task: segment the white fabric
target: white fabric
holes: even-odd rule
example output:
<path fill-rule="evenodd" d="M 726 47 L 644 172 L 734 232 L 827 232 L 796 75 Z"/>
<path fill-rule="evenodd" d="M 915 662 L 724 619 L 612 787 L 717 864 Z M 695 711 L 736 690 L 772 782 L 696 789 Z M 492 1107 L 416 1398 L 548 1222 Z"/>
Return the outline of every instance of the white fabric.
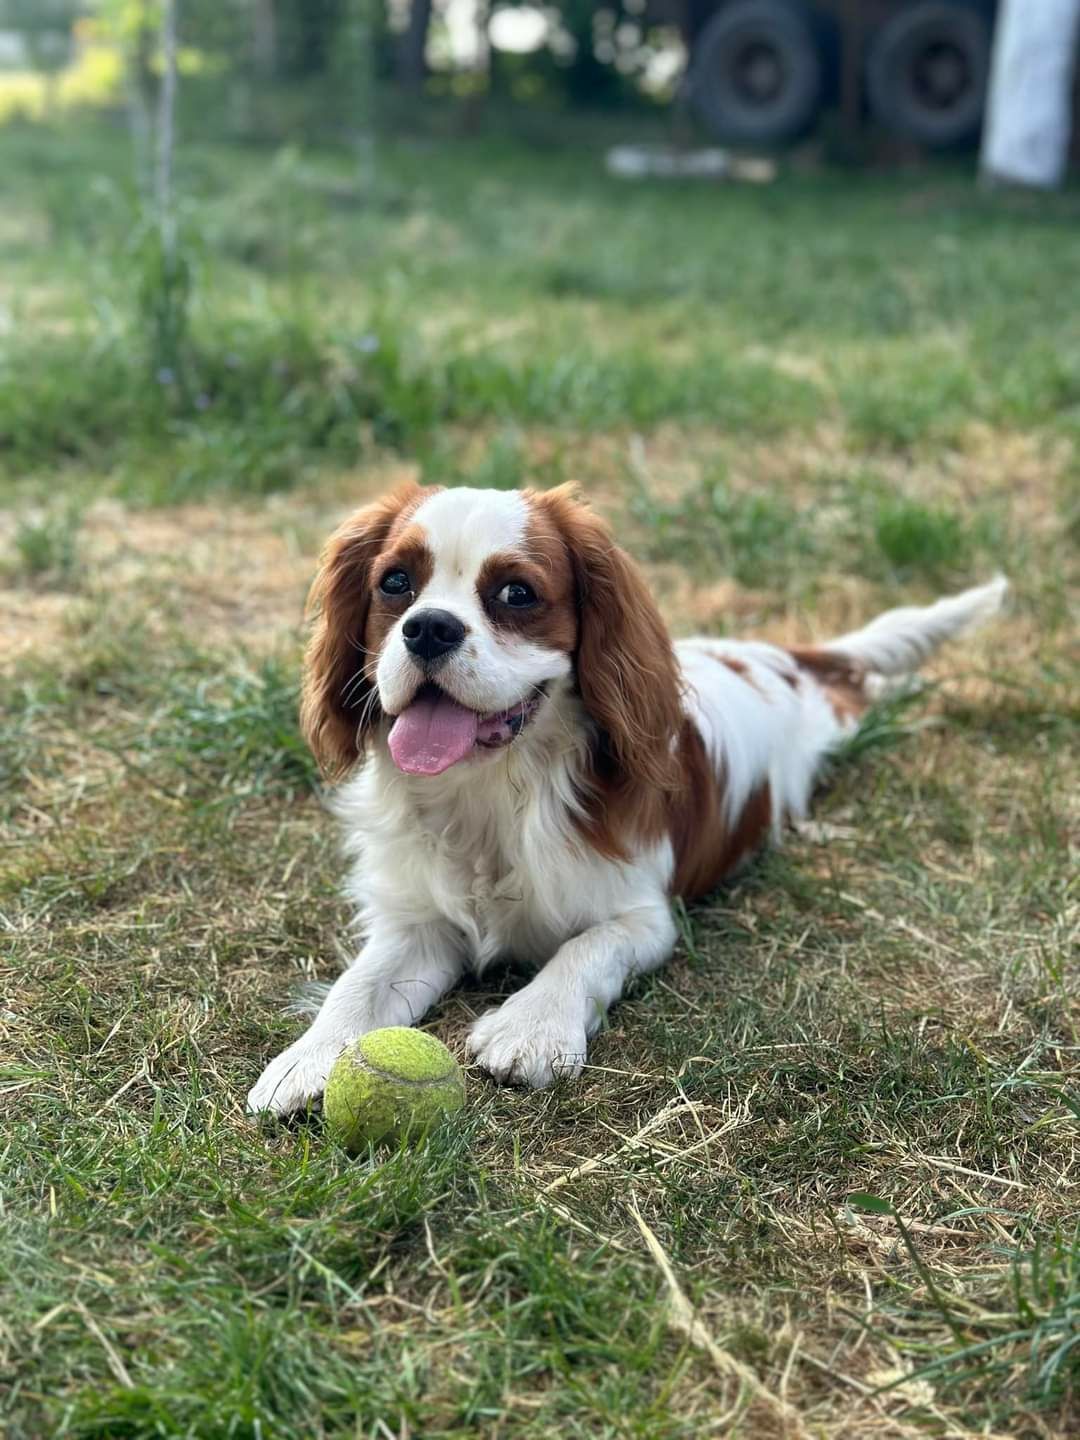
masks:
<path fill-rule="evenodd" d="M 991 178 L 1041 187 L 1054 187 L 1062 182 L 1067 162 L 1071 133 L 1072 81 L 1080 22 L 1080 0 L 1002 0 L 998 13 L 981 159 L 983 173 Z"/>

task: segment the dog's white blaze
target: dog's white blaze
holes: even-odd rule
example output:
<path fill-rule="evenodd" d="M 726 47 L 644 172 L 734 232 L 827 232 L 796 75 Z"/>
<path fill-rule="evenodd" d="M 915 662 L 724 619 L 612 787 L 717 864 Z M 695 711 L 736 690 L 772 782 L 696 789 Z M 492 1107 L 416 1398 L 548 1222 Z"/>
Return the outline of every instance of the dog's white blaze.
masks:
<path fill-rule="evenodd" d="M 524 540 L 528 517 L 526 504 L 520 494 L 482 491 L 463 487 L 440 492 L 420 505 L 412 520 L 423 530 L 433 563 L 433 572 L 417 602 L 418 608 L 442 608 L 455 615 L 469 628 L 474 638 L 486 627 L 482 602 L 475 585 L 485 561 L 493 554 L 519 548 Z"/>
<path fill-rule="evenodd" d="M 463 581 L 470 588 L 485 560 L 494 553 L 519 548 L 524 542 L 528 520 L 527 503 L 519 493 L 490 491 L 462 487 L 441 491 L 423 502 L 413 515 L 413 522 L 422 528 L 434 562 L 434 572 L 428 589 L 454 588 Z"/>
<path fill-rule="evenodd" d="M 444 609 L 458 618 L 469 630 L 464 644 L 438 671 L 439 684 L 458 701 L 485 714 L 510 708 L 531 695 L 537 686 L 569 675 L 571 667 L 569 656 L 518 636 L 496 635 L 476 586 L 483 565 L 492 555 L 524 549 L 529 515 L 526 501 L 519 493 L 486 491 L 463 487 L 440 492 L 422 503 L 411 519 L 422 529 L 433 561 L 433 573 L 417 599 L 386 638 L 376 674 L 382 705 L 389 714 L 397 714 L 412 699 L 421 677 L 405 647 L 400 628 L 413 609 Z"/>

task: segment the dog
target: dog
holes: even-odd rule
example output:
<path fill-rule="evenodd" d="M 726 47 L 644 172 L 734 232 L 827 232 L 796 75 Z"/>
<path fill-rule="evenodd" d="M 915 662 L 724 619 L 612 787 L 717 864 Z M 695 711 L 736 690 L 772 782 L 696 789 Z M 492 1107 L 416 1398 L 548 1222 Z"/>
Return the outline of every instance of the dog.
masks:
<path fill-rule="evenodd" d="M 571 487 L 517 492 L 404 485 L 353 515 L 328 541 L 315 582 L 301 705 L 301 727 L 325 775 L 341 783 L 335 803 L 353 864 L 348 884 L 363 939 L 355 960 L 330 987 L 307 1032 L 268 1065 L 247 1099 L 251 1112 L 293 1113 L 318 1100 L 332 1064 L 349 1041 L 374 1028 L 414 1024 L 464 975 L 508 956 L 537 968 L 533 979 L 473 1025 L 467 1046 L 478 1064 L 498 1080 L 539 1088 L 582 1071 L 589 1041 L 629 982 L 665 962 L 677 941 L 670 901 L 704 896 L 801 816 L 830 754 L 853 730 L 888 678 L 909 674 L 944 641 L 997 612 L 1008 585 L 1003 578 L 924 607 L 892 609 L 863 628 L 819 646 L 782 646 L 705 637 L 672 642 L 640 570 Z"/>

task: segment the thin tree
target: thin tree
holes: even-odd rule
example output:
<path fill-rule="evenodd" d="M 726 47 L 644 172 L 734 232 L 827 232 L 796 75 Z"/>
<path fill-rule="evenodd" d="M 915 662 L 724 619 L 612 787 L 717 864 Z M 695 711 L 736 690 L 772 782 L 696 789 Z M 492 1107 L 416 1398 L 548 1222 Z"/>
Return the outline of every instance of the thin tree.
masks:
<path fill-rule="evenodd" d="M 432 0 L 411 0 L 407 26 L 399 42 L 397 56 L 397 72 L 399 83 L 405 90 L 415 93 L 422 89 L 427 75 L 426 54 L 427 41 L 432 15 Z"/>

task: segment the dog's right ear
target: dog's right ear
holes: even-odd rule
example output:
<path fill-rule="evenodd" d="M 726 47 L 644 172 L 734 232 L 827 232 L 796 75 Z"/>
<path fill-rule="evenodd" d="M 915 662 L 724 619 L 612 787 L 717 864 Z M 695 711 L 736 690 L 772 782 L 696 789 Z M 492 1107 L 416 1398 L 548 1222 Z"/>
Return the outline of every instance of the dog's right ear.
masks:
<path fill-rule="evenodd" d="M 300 717 L 302 731 L 325 776 L 334 780 L 344 775 L 358 759 L 381 713 L 373 680 L 378 656 L 366 653 L 365 633 L 371 598 L 373 564 L 385 547 L 392 527 L 401 516 L 414 508 L 425 491 L 412 481 L 402 484 L 380 500 L 357 511 L 331 536 L 323 551 L 307 604 L 313 623 L 305 657 Z"/>

